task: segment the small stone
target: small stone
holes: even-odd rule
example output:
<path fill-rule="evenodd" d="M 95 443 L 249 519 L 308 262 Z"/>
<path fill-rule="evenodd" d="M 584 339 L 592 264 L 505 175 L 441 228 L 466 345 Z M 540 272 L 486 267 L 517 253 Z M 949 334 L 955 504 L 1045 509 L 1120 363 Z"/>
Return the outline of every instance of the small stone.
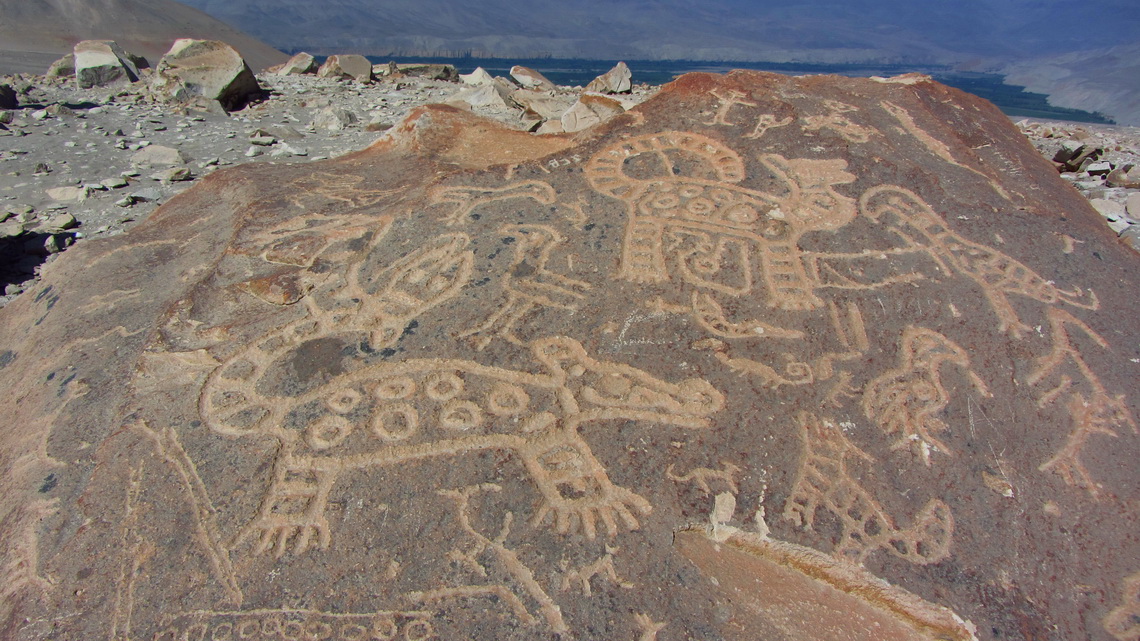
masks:
<path fill-rule="evenodd" d="M 277 139 L 271 136 L 263 136 L 259 135 L 250 137 L 249 141 L 252 145 L 261 146 L 270 146 L 276 143 Z"/>
<path fill-rule="evenodd" d="M 186 167 L 172 167 L 151 175 L 151 178 L 166 183 L 192 180 L 192 175 L 190 169 Z"/>
<path fill-rule="evenodd" d="M 81 201 L 87 197 L 88 191 L 83 187 L 65 186 L 48 189 L 46 191 L 47 196 L 53 200 L 59 202 Z"/>
<path fill-rule="evenodd" d="M 145 202 L 150 201 L 157 201 L 161 199 L 162 195 L 162 191 L 157 188 L 147 188 L 135 192 L 130 195 L 137 201 L 141 201 Z"/>
<path fill-rule="evenodd" d="M 1113 168 L 1111 163 L 1107 162 L 1094 162 L 1089 164 L 1088 164 L 1085 170 L 1090 176 L 1104 176 L 1111 172 Z"/>
<path fill-rule="evenodd" d="M 338 107 L 328 107 L 318 111 L 314 116 L 310 126 L 315 129 L 331 131 L 340 131 L 352 124 L 358 122 L 356 115 L 352 112 L 346 109 Z"/>
<path fill-rule="evenodd" d="M 39 109 L 32 112 L 31 117 L 33 120 L 40 121 L 46 120 L 49 116 L 47 111 L 43 109 Z"/>
<path fill-rule="evenodd" d="M 255 146 L 250 146 L 244 154 L 247 157 L 251 158 L 259 156 L 263 153 L 259 148 Z"/>
<path fill-rule="evenodd" d="M 5 109 L 16 109 L 18 106 L 18 101 L 17 94 L 14 88 L 6 84 L 0 84 L 0 108 Z"/>
<path fill-rule="evenodd" d="M 1140 220 L 1140 193 L 1130 193 L 1125 202 L 1125 207 L 1127 215 L 1136 220 Z"/>
<path fill-rule="evenodd" d="M 169 147 L 158 145 L 151 145 L 147 146 L 134 154 L 131 159 L 132 164 L 143 166 L 175 166 L 185 164 L 188 160 L 186 156 L 179 150 Z M 140 145 L 145 141 L 141 141 Z"/>
<path fill-rule="evenodd" d="M 1140 251 L 1140 225 L 1131 225 L 1120 233 L 1120 238 L 1127 244 L 1135 250 Z"/>
<path fill-rule="evenodd" d="M 121 177 L 113 177 L 102 180 L 101 182 L 104 187 L 110 189 L 115 189 L 128 186 L 129 182 L 125 178 L 120 176 Z"/>
<path fill-rule="evenodd" d="M 1133 226 L 1128 221 L 1121 219 L 1108 219 L 1107 223 L 1110 229 L 1117 234 L 1120 235 L 1126 230 Z"/>
<path fill-rule="evenodd" d="M 44 175 L 50 173 L 51 171 L 50 167 L 46 163 L 38 162 L 35 166 L 33 170 L 33 175 Z"/>
<path fill-rule="evenodd" d="M 114 204 L 120 207 L 130 207 L 136 203 L 136 197 L 129 195 L 127 195 L 115 202 Z"/>
<path fill-rule="evenodd" d="M 79 225 L 78 221 L 70 213 L 64 213 L 52 217 L 47 224 L 47 228 L 55 230 L 67 230 L 75 228 Z"/>
<path fill-rule="evenodd" d="M 1096 198 L 1089 201 L 1092 206 L 1103 216 L 1110 221 L 1124 217 L 1126 213 L 1125 205 L 1122 203 L 1102 198 Z"/>

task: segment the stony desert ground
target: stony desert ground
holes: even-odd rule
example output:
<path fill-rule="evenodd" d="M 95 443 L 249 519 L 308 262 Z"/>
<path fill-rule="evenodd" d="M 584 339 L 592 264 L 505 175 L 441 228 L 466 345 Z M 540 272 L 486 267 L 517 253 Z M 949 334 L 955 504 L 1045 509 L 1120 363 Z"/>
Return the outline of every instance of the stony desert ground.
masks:
<path fill-rule="evenodd" d="M 43 266 L 73 243 L 120 234 L 151 214 L 157 207 L 212 172 L 244 163 L 309 163 L 350 153 L 370 146 L 417 105 L 452 101 L 467 88 L 462 83 L 419 77 L 381 78 L 367 85 L 342 78 L 262 73 L 257 76 L 268 97 L 237 112 L 201 111 L 150 101 L 140 84 L 79 89 L 74 80 L 24 74 L 0 79 L 17 93 L 18 107 L 0 111 L 0 307 L 25 290 Z M 1140 161 L 1140 128 L 1024 120 L 1018 126 L 1045 157 L 1067 161 L 1057 163 L 1062 176 L 1089 198 L 1124 242 L 1140 247 L 1140 170 L 1127 171 Z M 519 110 L 478 104 L 471 110 L 519 128 L 532 127 Z M 622 100 L 627 108 L 652 96 L 658 88 L 637 84 Z M 570 106 L 582 89 L 564 86 L 550 92 L 552 100 Z"/>

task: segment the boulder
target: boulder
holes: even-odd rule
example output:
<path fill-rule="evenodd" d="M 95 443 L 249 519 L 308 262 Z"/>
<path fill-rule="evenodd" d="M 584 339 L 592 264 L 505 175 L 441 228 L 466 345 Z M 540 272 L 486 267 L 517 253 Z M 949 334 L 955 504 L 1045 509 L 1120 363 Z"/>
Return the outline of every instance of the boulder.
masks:
<path fill-rule="evenodd" d="M 447 99 L 447 104 L 463 103 L 471 107 L 479 107 L 502 111 L 510 110 L 511 106 L 508 101 L 509 91 L 500 84 L 493 82 L 491 84 L 468 87 L 460 90 Z"/>
<path fill-rule="evenodd" d="M 219 106 L 226 111 L 237 111 L 252 101 L 264 95 L 253 73 L 237 51 L 225 43 L 219 41 L 188 39 L 178 39 L 157 65 L 151 87 L 156 96 L 165 101 L 209 107 Z"/>
<path fill-rule="evenodd" d="M 71 78 L 75 77 L 75 57 L 74 53 L 69 53 L 53 62 L 45 73 L 45 76 L 49 78 Z"/>
<path fill-rule="evenodd" d="M 349 78 L 361 83 L 368 83 L 372 81 L 372 63 L 362 55 L 348 54 L 350 55 L 337 55 L 329 56 L 317 71 L 317 76 L 325 78 Z"/>
<path fill-rule="evenodd" d="M 294 55 L 285 63 L 278 68 L 275 73 L 282 76 L 308 74 L 315 73 L 318 67 L 315 59 L 312 55 L 302 52 Z"/>
<path fill-rule="evenodd" d="M 73 49 L 75 77 L 80 88 L 100 87 L 127 82 L 139 81 L 139 69 L 131 57 L 115 41 L 105 40 L 85 40 L 76 44 Z"/>
<path fill-rule="evenodd" d="M 541 91 L 553 91 L 557 90 L 557 86 L 538 71 L 525 67 L 516 65 L 511 68 L 509 73 L 514 80 L 522 87 L 526 89 Z"/>
<path fill-rule="evenodd" d="M 398 74 L 409 77 L 419 77 L 434 80 L 439 80 L 451 82 L 458 82 L 460 75 L 454 65 L 446 64 L 424 63 L 404 63 L 395 65 Z"/>
<path fill-rule="evenodd" d="M 315 113 L 310 125 L 314 129 L 330 131 L 338 131 L 343 130 L 353 124 L 358 122 L 357 116 L 350 110 L 340 107 L 332 107 L 330 106 L 319 110 Z"/>
<path fill-rule="evenodd" d="M 631 79 L 631 72 L 627 65 L 623 62 L 619 62 L 609 71 L 597 77 L 586 86 L 585 91 L 611 94 L 620 93 L 628 93 L 632 90 Z"/>
<path fill-rule="evenodd" d="M 19 105 L 18 97 L 16 92 L 9 84 L 0 84 L 0 109 L 16 109 Z"/>
<path fill-rule="evenodd" d="M 574 104 L 575 98 L 571 95 L 551 95 L 550 93 L 521 89 L 509 93 L 510 100 L 526 109 L 534 111 L 544 119 L 557 119 Z"/>
<path fill-rule="evenodd" d="M 588 128 L 606 121 L 624 112 L 623 104 L 619 101 L 606 95 L 590 93 L 584 93 L 578 99 L 561 117 L 563 131 L 569 133 L 581 131 Z"/>
<path fill-rule="evenodd" d="M 471 74 L 459 74 L 459 80 L 462 84 L 474 86 L 490 85 L 494 82 L 494 78 L 481 67 L 477 67 Z"/>
<path fill-rule="evenodd" d="M 534 136 L 444 105 L 419 107 L 363 152 L 311 163 L 254 163 L 210 173 L 125 233 L 78 244 L 54 258 L 39 280 L 0 311 L 0 388 L 9 399 L 0 426 L 0 549 L 5 563 L 0 638 L 73 640 L 494 639 L 775 639 L 799 641 L 1131 640 L 1140 608 L 1140 509 L 1136 290 L 1140 261 L 992 103 L 924 79 L 901 85 L 853 77 L 685 74 L 643 104 L 580 135 Z"/>

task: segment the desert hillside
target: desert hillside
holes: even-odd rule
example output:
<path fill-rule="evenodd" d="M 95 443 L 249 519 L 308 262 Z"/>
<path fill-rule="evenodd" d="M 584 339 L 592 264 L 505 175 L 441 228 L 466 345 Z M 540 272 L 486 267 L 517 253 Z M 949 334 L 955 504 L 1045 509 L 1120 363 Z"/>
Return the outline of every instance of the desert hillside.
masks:
<path fill-rule="evenodd" d="M 154 62 L 168 50 L 172 41 L 183 36 L 223 40 L 238 49 L 252 68 L 256 70 L 285 61 L 286 56 L 269 45 L 194 8 L 169 0 L 38 0 L 31 2 L 16 0 L 0 0 L 0 13 L 4 18 L 0 23 L 0 73 L 43 72 L 52 61 L 71 50 L 75 42 L 86 39 L 114 39 L 128 50 L 143 55 Z"/>

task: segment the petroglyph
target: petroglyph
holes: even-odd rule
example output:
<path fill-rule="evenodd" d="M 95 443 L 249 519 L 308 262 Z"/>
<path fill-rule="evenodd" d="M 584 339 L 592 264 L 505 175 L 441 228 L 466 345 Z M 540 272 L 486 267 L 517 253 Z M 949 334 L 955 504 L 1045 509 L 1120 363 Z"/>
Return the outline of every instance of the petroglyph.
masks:
<path fill-rule="evenodd" d="M 786 126 L 792 123 L 795 119 L 790 116 L 778 119 L 772 114 L 763 114 L 758 117 L 755 125 L 752 131 L 743 138 L 755 140 L 764 136 L 768 130 Z"/>
<path fill-rule="evenodd" d="M 1120 641 L 1140 641 L 1140 571 L 1124 579 L 1120 604 L 1106 615 L 1102 622 L 1103 628 Z"/>
<path fill-rule="evenodd" d="M 711 138 L 691 133 L 667 132 L 635 137 L 600 151 L 587 163 L 585 174 L 594 190 L 626 202 L 628 218 L 618 277 L 636 282 L 661 282 L 670 280 L 669 265 L 689 284 L 735 296 L 752 292 L 752 256 L 756 254 L 768 296 L 768 305 L 787 310 L 813 309 L 822 305 L 806 272 L 798 240 L 804 232 L 840 229 L 856 216 L 854 201 L 836 192 L 834 186 L 854 181 L 843 160 L 788 159 L 771 153 L 758 158 L 776 178 L 780 186 L 776 194 L 733 186 L 745 178 L 744 165 L 737 153 Z M 650 162 L 656 164 L 651 176 L 631 175 L 627 170 Z M 676 176 L 684 168 L 697 176 Z"/>
<path fill-rule="evenodd" d="M 18 596 L 30 593 L 39 596 L 47 595 L 52 587 L 52 582 L 39 575 L 39 557 L 38 530 L 41 522 L 55 513 L 59 504 L 59 499 L 30 501 L 6 514 L 0 522 L 0 547 L 3 551 L 3 561 L 0 567 L 0 611 L 9 614 L 15 606 Z"/>
<path fill-rule="evenodd" d="M 122 556 L 119 575 L 116 584 L 116 593 L 112 613 L 112 623 L 109 639 L 113 641 L 131 641 L 131 634 L 136 582 L 141 567 L 156 551 L 154 544 L 142 537 L 137 530 L 139 522 L 138 506 L 146 464 L 131 470 L 126 495 L 125 507 L 121 527 L 122 532 L 119 540 Z"/>
<path fill-rule="evenodd" d="M 704 467 L 695 467 L 687 473 L 679 476 L 673 473 L 674 465 L 669 465 L 666 470 L 666 478 L 679 483 L 694 483 L 704 494 L 708 495 L 712 493 L 709 480 L 718 480 L 724 483 L 733 494 L 739 494 L 739 489 L 735 480 L 736 475 L 741 471 L 740 467 L 725 461 L 721 461 L 722 469 L 718 470 Z"/>
<path fill-rule="evenodd" d="M 374 350 L 389 347 L 399 339 L 408 323 L 424 312 L 453 297 L 470 280 L 475 256 L 467 247 L 470 239 L 463 233 L 442 235 L 397 261 L 384 274 L 388 282 L 379 292 L 370 295 L 363 284 L 359 266 L 350 272 L 347 283 L 337 295 L 349 306 L 331 311 L 322 310 L 312 299 L 305 299 L 308 315 L 254 341 L 231 357 L 208 376 L 199 400 L 200 413 L 213 419 L 216 431 L 232 435 L 241 435 L 281 421 L 287 409 L 276 401 L 261 396 L 255 391 L 258 383 L 273 365 L 305 343 L 343 332 L 362 331 L 370 332 L 370 342 Z"/>
<path fill-rule="evenodd" d="M 661 622 L 655 622 L 648 614 L 642 613 L 633 614 L 635 623 L 641 632 L 638 641 L 656 641 L 658 633 L 667 626 L 667 623 Z"/>
<path fill-rule="evenodd" d="M 409 593 L 408 598 L 417 602 L 428 603 L 447 600 L 475 598 L 488 598 L 504 606 L 525 625 L 532 626 L 537 624 L 538 620 L 526 607 L 520 598 L 507 586 L 499 584 L 491 585 L 473 585 L 443 588 Z"/>
<path fill-rule="evenodd" d="M 717 339 L 706 339 L 693 344 L 694 349 L 712 350 L 714 356 L 731 370 L 741 375 L 758 378 L 762 386 L 775 389 L 785 385 L 795 386 L 812 384 L 832 378 L 836 373 L 836 363 L 856 359 L 868 350 L 869 344 L 861 312 L 855 303 L 848 303 L 846 316 L 840 313 L 838 305 L 829 301 L 828 309 L 833 331 L 842 349 L 827 352 L 809 361 L 799 360 L 794 354 L 786 353 L 782 373 L 772 366 L 753 359 L 732 356 L 726 344 Z"/>
<path fill-rule="evenodd" d="M 454 499 L 456 506 L 456 517 L 461 527 L 476 541 L 474 551 L 467 553 L 473 557 L 488 551 L 492 555 L 523 593 L 539 604 L 539 611 L 547 623 L 556 634 L 564 634 L 570 630 L 562 618 L 561 609 L 535 579 L 533 572 L 522 562 L 516 552 L 506 547 L 505 540 L 509 535 L 514 513 L 509 512 L 505 513 L 501 530 L 495 539 L 491 539 L 477 531 L 470 522 L 470 501 L 472 496 L 482 492 L 501 492 L 501 486 L 489 483 L 471 486 L 456 490 L 439 490 L 438 494 Z M 520 616 L 524 623 L 534 624 L 534 618 L 524 606 L 523 610 L 528 616 Z M 517 605 L 523 605 L 516 598 Z"/>
<path fill-rule="evenodd" d="M 716 90 L 712 90 L 708 93 L 717 99 L 718 106 L 715 113 L 711 120 L 703 123 L 710 126 L 733 126 L 736 124 L 728 120 L 729 112 L 733 106 L 757 107 L 758 103 L 745 100 L 746 94 L 736 90 L 726 90 L 725 95 L 723 95 Z"/>
<path fill-rule="evenodd" d="M 806 131 L 818 131 L 829 129 L 849 142 L 861 144 L 869 141 L 871 136 L 874 132 L 869 128 L 856 124 L 844 115 L 858 110 L 854 107 L 834 100 L 825 100 L 824 104 L 828 109 L 828 114 L 805 116 L 800 119 L 801 124 Z"/>
<path fill-rule="evenodd" d="M 947 162 L 972 172 L 984 178 L 999 194 L 1008 199 L 1008 194 L 988 176 L 982 172 L 966 164 L 959 162 L 946 144 L 938 140 L 917 124 L 909 112 L 895 104 L 885 100 L 880 105 L 897 120 L 907 132 L 920 141 L 930 151 Z"/>
<path fill-rule="evenodd" d="M 1096 310 L 1100 305 L 1094 292 L 1075 287 L 1065 291 L 1038 275 L 1025 265 L 994 249 L 968 240 L 954 232 L 929 205 L 912 192 L 897 186 L 884 185 L 871 188 L 860 198 L 860 209 L 865 216 L 879 224 L 885 224 L 911 247 L 925 251 L 948 274 L 956 273 L 971 279 L 980 287 L 999 321 L 998 330 L 1019 339 L 1030 328 L 1021 321 L 1007 298 L 1007 294 L 1014 294 L 1048 304 L 1062 302 L 1079 308 Z"/>
<path fill-rule="evenodd" d="M 296 207 L 305 210 L 312 208 L 313 204 L 325 204 L 331 201 L 344 203 L 355 208 L 371 206 L 400 191 L 400 189 L 372 189 L 362 186 L 365 180 L 365 176 L 325 172 L 313 172 L 315 173 L 293 181 L 290 185 L 288 200 Z"/>
<path fill-rule="evenodd" d="M 784 518 L 807 530 L 813 530 L 816 512 L 821 507 L 835 516 L 841 522 L 842 532 L 833 553 L 838 558 L 850 560 L 860 564 L 874 551 L 881 549 L 910 562 L 924 565 L 938 562 L 948 556 L 953 532 L 953 519 L 948 505 L 936 499 L 930 500 L 916 516 L 910 528 L 900 529 L 882 507 L 858 481 L 849 468 L 849 459 L 856 458 L 871 463 L 873 459 L 850 442 L 836 425 L 807 412 L 801 412 L 799 419 L 805 454 L 783 512 Z"/>
<path fill-rule="evenodd" d="M 240 605 L 244 598 L 227 549 L 223 544 L 215 509 L 194 464 L 183 448 L 173 428 L 169 426 L 159 430 L 152 429 L 141 419 L 128 425 L 151 440 L 158 456 L 173 467 L 184 487 L 184 495 L 192 510 L 196 536 L 210 561 L 215 578 L 219 582 L 231 604 Z"/>
<path fill-rule="evenodd" d="M 970 369 L 969 355 L 959 346 L 944 336 L 931 330 L 910 325 L 903 333 L 900 342 L 897 366 L 869 382 L 863 392 L 862 408 L 867 418 L 874 421 L 888 435 L 897 435 L 897 440 L 891 446 L 892 451 L 907 448 L 929 466 L 932 452 L 939 452 L 953 457 L 953 450 L 936 436 L 949 428 L 937 415 L 942 412 L 950 401 L 950 395 L 941 381 L 941 366 L 947 362 L 963 369 L 968 379 L 982 395 L 989 396 L 985 383 Z"/>
<path fill-rule="evenodd" d="M 317 610 L 281 608 L 240 611 L 221 611 L 199 610 L 175 615 L 163 624 L 163 630 L 154 636 L 154 641 L 196 641 L 236 639 L 254 641 L 273 641 L 311 639 L 315 640 L 332 639 L 339 641 L 423 641 L 437 636 L 430 618 L 434 615 L 427 611 L 383 611 L 362 614 L 322 612 Z"/>
<path fill-rule="evenodd" d="M 626 589 L 632 589 L 635 585 L 619 577 L 613 563 L 613 555 L 618 550 L 607 547 L 606 554 L 595 561 L 573 570 L 569 570 L 564 574 L 560 590 L 565 591 L 571 590 L 575 584 L 579 585 L 584 596 L 591 596 L 593 592 L 591 582 L 594 577 L 600 576 L 607 579 L 616 586 Z"/>
<path fill-rule="evenodd" d="M 861 566 L 797 544 L 771 538 L 761 510 L 755 514 L 755 532 L 729 525 L 736 509 L 730 495 L 720 495 L 708 525 L 687 526 L 674 534 L 675 549 L 692 562 L 723 593 L 734 612 L 733 623 L 743 629 L 776 628 L 781 637 L 798 641 L 879 641 L 885 639 L 937 641 L 977 641 L 975 626 L 948 609 L 922 599 L 871 574 Z M 756 583 L 780 589 L 756 590 Z"/>
<path fill-rule="evenodd" d="M 554 190 L 549 184 L 539 181 L 525 181 L 497 188 L 483 187 L 447 186 L 434 188 L 430 195 L 430 203 L 435 204 L 452 204 L 455 208 L 442 218 L 449 227 L 465 224 L 470 216 L 478 207 L 499 201 L 511 199 L 530 199 L 540 204 L 551 205 L 555 203 L 556 197 Z"/>
<path fill-rule="evenodd" d="M 592 286 L 588 283 L 553 272 L 547 266 L 553 251 L 565 243 L 565 238 L 552 227 L 545 225 L 524 224 L 502 226 L 499 235 L 514 239 L 513 248 L 514 256 L 501 281 L 506 298 L 487 319 L 474 328 L 461 333 L 459 337 L 472 337 L 478 350 L 483 350 L 496 336 L 517 345 L 526 345 L 514 333 L 515 325 L 537 308 L 546 307 L 574 311 Z"/>
<path fill-rule="evenodd" d="M 1047 312 L 1053 346 L 1050 353 L 1037 359 L 1036 367 L 1027 378 L 1029 385 L 1036 386 L 1055 374 L 1059 374 L 1058 385 L 1040 395 L 1038 405 L 1045 408 L 1066 392 L 1071 392 L 1066 407 L 1072 420 L 1073 428 L 1064 445 L 1052 458 L 1039 466 L 1039 471 L 1057 473 L 1068 485 L 1084 489 L 1096 500 L 1100 497 L 1101 486 L 1092 477 L 1080 458 L 1083 449 L 1089 438 L 1095 434 L 1118 437 L 1117 429 L 1127 427 L 1137 434 L 1138 428 L 1123 395 L 1111 396 L 1073 343 L 1068 328 L 1073 326 L 1090 338 L 1095 344 L 1104 349 L 1108 348 L 1107 342 L 1084 323 L 1064 310 L 1052 308 Z M 1061 371 L 1070 362 L 1088 390 L 1073 387 L 1078 383 Z"/>
<path fill-rule="evenodd" d="M 377 365 L 339 376 L 312 391 L 290 398 L 259 397 L 253 384 L 240 387 L 246 405 L 267 408 L 248 424 L 238 423 L 223 394 L 208 384 L 203 393 L 202 416 L 213 431 L 229 435 L 261 433 L 277 437 L 281 443 L 273 480 L 256 518 L 236 537 L 234 546 L 255 535 L 257 553 L 272 549 L 280 557 L 292 539 L 295 553 L 330 544 L 330 532 L 324 513 L 329 491 L 342 470 L 392 466 L 409 461 L 458 455 L 481 450 L 507 450 L 518 455 L 543 498 L 531 521 L 535 526 L 550 520 L 558 533 L 581 532 L 594 539 L 600 521 L 609 536 L 639 526 L 636 514 L 648 513 L 652 506 L 639 495 L 613 484 L 577 428 L 587 422 L 622 419 L 661 423 L 696 429 L 709 427 L 708 417 L 723 406 L 723 396 L 703 379 L 688 379 L 674 385 L 627 365 L 594 360 L 574 339 L 555 337 L 534 341 L 530 348 L 544 373 L 508 370 L 463 360 L 419 359 Z M 305 423 L 298 429 L 283 426 L 287 418 Z"/>

